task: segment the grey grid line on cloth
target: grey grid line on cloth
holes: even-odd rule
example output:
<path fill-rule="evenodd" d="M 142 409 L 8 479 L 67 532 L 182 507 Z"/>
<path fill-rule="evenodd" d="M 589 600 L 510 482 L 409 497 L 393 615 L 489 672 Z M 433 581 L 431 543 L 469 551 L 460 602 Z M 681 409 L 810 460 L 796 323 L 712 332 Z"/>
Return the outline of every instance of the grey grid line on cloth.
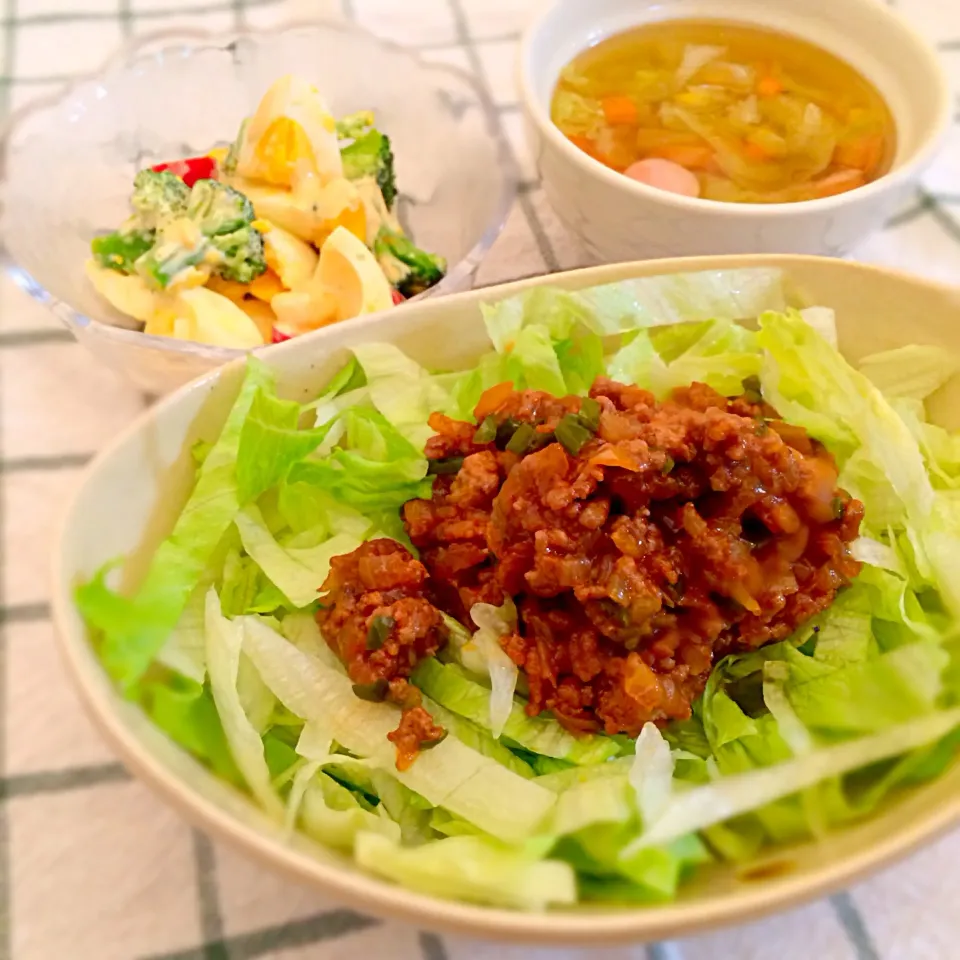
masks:
<path fill-rule="evenodd" d="M 378 922 L 348 909 L 331 909 L 286 923 L 260 925 L 240 933 L 226 934 L 223 916 L 223 889 L 215 847 L 200 833 L 191 833 L 192 868 L 196 879 L 200 938 L 196 946 L 146 955 L 156 960 L 208 960 L 264 957 L 305 946 L 328 944 L 348 935 L 379 927 Z M 47 622 L 50 610 L 43 600 L 7 604 L 0 579 L 0 960 L 12 958 L 10 896 L 9 801 L 13 799 L 53 797 L 102 785 L 124 784 L 130 779 L 120 764 L 110 762 L 8 774 L 7 751 L 9 639 L 12 629 Z M 68 75 L 42 75 L 18 78 L 15 73 L 17 36 L 22 27 L 75 23 L 114 23 L 124 37 L 131 35 L 142 22 L 151 26 L 189 14 L 231 14 L 234 25 L 243 27 L 248 11 L 280 4 L 280 0 L 242 0 L 138 8 L 128 0 L 117 0 L 115 9 L 31 12 L 32 0 L 5 0 L 2 20 L 4 65 L 0 81 L 0 115 L 8 109 L 15 88 L 46 85 L 68 79 Z M 470 15 L 489 0 L 440 0 L 436 3 L 418 4 L 416 9 L 447 7 L 455 31 L 451 39 L 417 44 L 423 50 L 459 50 L 483 87 L 485 107 L 492 123 L 497 124 L 505 149 L 509 148 L 504 124 L 519 116 L 516 103 L 496 97 L 483 54 L 487 46 L 514 42 L 515 30 L 473 37 Z M 559 233 L 534 179 L 522 181 L 517 208 L 545 270 L 553 270 L 578 265 L 569 248 L 558 249 Z M 927 219 L 938 226 L 944 239 L 960 242 L 960 228 L 954 218 L 960 199 L 954 192 L 926 189 L 888 225 L 897 230 Z M 845 893 L 831 899 L 834 916 L 847 937 L 849 955 L 859 960 L 877 960 L 881 954 L 853 897 Z M 58 452 L 7 458 L 4 437 L 0 435 L 0 479 L 11 475 L 44 474 L 77 468 L 90 456 L 85 452 Z M 73 342 L 69 334 L 59 329 L 0 330 L 0 351 L 11 354 L 43 346 Z M 423 932 L 416 937 L 423 960 L 446 960 L 451 951 L 444 938 Z M 664 943 L 646 947 L 647 960 L 685 960 L 688 954 L 682 944 Z M 7 547 L 5 501 L 0 497 L 0 550 Z M 960 60 L 960 38 L 940 42 L 943 52 Z M 343 14 L 356 18 L 360 2 L 343 2 Z"/>

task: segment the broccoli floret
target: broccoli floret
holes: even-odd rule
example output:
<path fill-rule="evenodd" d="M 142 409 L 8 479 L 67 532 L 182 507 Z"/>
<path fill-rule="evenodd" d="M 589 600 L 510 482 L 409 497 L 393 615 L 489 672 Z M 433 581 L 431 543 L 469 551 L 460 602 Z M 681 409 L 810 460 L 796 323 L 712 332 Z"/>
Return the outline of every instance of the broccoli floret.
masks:
<path fill-rule="evenodd" d="M 214 268 L 214 272 L 228 280 L 235 280 L 239 283 L 248 283 L 268 268 L 263 253 L 263 237 L 253 225 L 254 214 L 253 205 L 241 192 L 217 180 L 198 180 L 193 186 L 186 215 L 196 223 L 212 247 L 220 251 L 222 259 Z"/>
<path fill-rule="evenodd" d="M 249 282 L 266 270 L 262 235 L 251 225 L 255 215 L 253 205 L 246 196 L 233 188 L 217 180 L 197 180 L 192 189 L 186 215 L 197 224 L 211 246 L 220 252 L 222 260 L 215 265 L 214 271 L 225 278 L 244 283 Z"/>
<path fill-rule="evenodd" d="M 417 295 L 440 281 L 446 273 L 447 263 L 442 256 L 427 253 L 414 245 L 407 237 L 386 227 L 381 227 L 374 241 L 374 253 L 389 282 L 395 286 L 404 297 L 411 297 Z"/>
<path fill-rule="evenodd" d="M 186 210 L 186 216 L 197 223 L 204 235 L 210 237 L 232 233 L 251 223 L 255 216 L 253 206 L 247 197 L 235 189 L 216 180 L 202 179 L 196 181 L 189 195 L 189 200 Z"/>
<path fill-rule="evenodd" d="M 392 209 L 397 191 L 395 178 L 394 159 L 389 137 L 373 128 L 341 150 L 345 177 L 353 181 L 368 176 L 374 177 L 380 189 L 388 210 Z"/>
<path fill-rule="evenodd" d="M 373 112 L 369 111 L 360 111 L 344 117 L 336 122 L 336 131 L 339 138 L 352 140 L 361 137 L 370 128 L 374 125 L 375 119 Z"/>
<path fill-rule="evenodd" d="M 117 231 L 107 235 L 94 238 L 91 242 L 91 250 L 96 261 L 102 266 L 126 274 L 133 274 L 135 270 L 135 261 L 153 246 L 155 239 L 154 231 L 133 230 L 129 232 Z"/>
<path fill-rule="evenodd" d="M 224 278 L 247 284 L 266 270 L 263 236 L 249 224 L 232 233 L 216 235 L 210 238 L 210 243 L 220 251 L 223 260 L 215 266 L 214 271 Z"/>
<path fill-rule="evenodd" d="M 142 171 L 137 175 L 132 202 L 136 212 L 129 226 L 113 234 L 95 239 L 91 244 L 94 257 L 103 265 L 127 273 L 138 273 L 154 288 L 164 289 L 185 269 L 206 262 L 219 276 L 244 283 L 249 282 L 266 270 L 262 235 L 253 226 L 255 211 L 248 198 L 228 185 L 212 179 L 200 179 L 190 189 L 176 176 L 167 172 Z"/>
<path fill-rule="evenodd" d="M 204 261 L 211 245 L 207 239 L 201 235 L 193 245 L 187 245 L 179 234 L 183 233 L 183 220 L 178 221 L 171 221 L 170 232 L 162 228 L 158 233 L 153 246 L 136 261 L 136 270 L 152 288 L 165 289 L 179 273 Z"/>
<path fill-rule="evenodd" d="M 134 218 L 137 227 L 143 230 L 155 230 L 164 222 L 185 213 L 191 189 L 176 175 L 167 171 L 157 172 L 147 169 L 140 171 L 135 178 L 131 203 L 135 212 Z"/>

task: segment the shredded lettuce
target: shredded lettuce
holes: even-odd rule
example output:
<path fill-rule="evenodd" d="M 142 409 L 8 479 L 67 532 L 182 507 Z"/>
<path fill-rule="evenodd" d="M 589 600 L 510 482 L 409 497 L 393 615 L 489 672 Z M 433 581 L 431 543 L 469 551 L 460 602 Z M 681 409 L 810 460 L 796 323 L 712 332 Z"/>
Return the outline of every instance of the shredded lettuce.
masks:
<path fill-rule="evenodd" d="M 294 465 L 287 476 L 289 483 L 301 483 L 323 490 L 339 502 L 366 513 L 381 510 L 398 510 L 407 500 L 430 495 L 431 482 L 427 477 L 427 462 L 422 452 L 379 412 L 373 408 L 352 407 L 343 414 L 344 436 L 339 446 L 323 457 L 303 460 Z"/>
<path fill-rule="evenodd" d="M 481 306 L 488 333 L 497 351 L 502 352 L 515 342 L 525 326 L 542 326 L 553 339 L 560 340 L 569 337 L 578 325 L 604 337 L 650 327 L 710 320 L 743 320 L 756 317 L 767 311 L 783 311 L 787 307 L 782 271 L 772 268 L 673 274 L 627 280 L 577 291 L 540 287 L 500 302 Z"/>
<path fill-rule="evenodd" d="M 531 717 L 526 714 L 521 701 L 511 700 L 510 708 L 502 728 L 503 737 L 531 752 L 579 764 L 601 763 L 620 752 L 619 744 L 611 738 L 599 735 L 577 737 L 568 732 L 555 720 L 542 716 Z M 411 678 L 428 696 L 447 709 L 486 729 L 491 730 L 491 690 L 474 680 L 457 664 L 444 664 L 435 659 L 427 659 L 420 662 Z"/>
<path fill-rule="evenodd" d="M 450 616 L 445 618 L 450 638 L 448 646 L 449 655 L 456 659 L 466 670 L 488 682 L 491 690 L 486 691 L 487 718 L 474 715 L 470 717 L 489 729 L 495 738 L 499 738 L 514 706 L 514 696 L 518 675 L 518 668 L 500 646 L 500 639 L 516 629 L 517 615 L 513 601 L 509 598 L 499 607 L 484 603 L 475 604 L 471 610 L 471 617 L 478 628 L 473 635 Z M 463 713 L 444 701 L 447 697 L 456 701 L 457 695 L 448 685 L 456 682 L 452 673 L 446 684 L 439 684 L 436 698 L 456 712 Z M 483 695 L 484 691 L 477 691 L 478 695 Z"/>
<path fill-rule="evenodd" d="M 762 805 L 790 795 L 835 776 L 923 747 L 954 731 L 960 724 L 960 708 L 923 717 L 881 733 L 822 748 L 797 759 L 736 775 L 719 778 L 706 785 L 675 793 L 663 814 L 649 825 L 627 851 L 667 843 L 674 839 L 753 810 Z"/>
<path fill-rule="evenodd" d="M 419 451 L 433 432 L 426 423 L 431 412 L 444 408 L 448 402 L 447 392 L 435 378 L 393 345 L 382 343 L 371 343 L 354 346 L 354 354 L 366 377 L 366 384 L 370 399 L 375 408 Z"/>
<path fill-rule="evenodd" d="M 360 545 L 362 538 L 349 533 L 337 533 L 315 546 L 305 547 L 281 546 L 270 533 L 258 508 L 252 504 L 237 512 L 235 522 L 245 550 L 269 579 L 283 594 L 294 608 L 306 607 L 317 599 L 319 587 L 326 579 L 332 557 L 349 553 Z"/>
<path fill-rule="evenodd" d="M 908 345 L 871 355 L 859 361 L 859 370 L 889 399 L 903 397 L 922 401 L 946 384 L 960 369 L 957 358 L 941 348 L 924 345 Z"/>
<path fill-rule="evenodd" d="M 281 400 L 262 386 L 257 391 L 241 430 L 236 463 L 238 497 L 241 503 L 249 503 L 282 480 L 292 465 L 316 450 L 326 437 L 332 425 L 328 424 L 312 429 L 298 429 L 304 412 L 298 403 Z"/>
<path fill-rule="evenodd" d="M 197 585 L 191 593 L 176 625 L 157 655 L 158 661 L 181 675 L 202 685 L 206 675 L 206 658 L 205 615 L 206 595 L 213 582 L 204 578 Z"/>
<path fill-rule="evenodd" d="M 544 859 L 535 851 L 529 852 L 522 847 L 510 848 L 481 837 L 464 836 L 444 838 L 419 847 L 404 848 L 377 834 L 361 834 L 357 837 L 356 854 L 358 863 L 375 873 L 420 891 L 448 899 L 453 898 L 527 910 L 542 910 L 551 905 L 571 904 L 576 901 L 576 883 L 573 869 L 564 862 Z"/>
<path fill-rule="evenodd" d="M 517 775 L 450 735 L 431 750 L 424 752 L 406 772 L 395 769 L 395 750 L 386 735 L 399 724 L 399 709 L 383 703 L 373 703 L 357 698 L 347 677 L 310 658 L 256 618 L 245 618 L 245 649 L 267 685 L 290 712 L 304 720 L 320 722 L 337 742 L 358 755 L 367 757 L 436 806 L 443 806 L 500 839 L 516 841 L 532 835 L 556 801 L 552 793 Z"/>
<path fill-rule="evenodd" d="M 109 673 L 121 687 L 130 693 L 173 632 L 189 599 L 241 505 L 237 476 L 237 461 L 241 434 L 258 392 L 273 385 L 268 369 L 257 358 L 250 358 L 238 396 L 220 434 L 199 467 L 194 488 L 169 536 L 158 546 L 143 582 L 132 599 L 115 592 L 106 584 L 106 568 L 77 590 L 76 603 L 88 625 L 101 635 L 100 655 Z"/>
<path fill-rule="evenodd" d="M 311 770 L 312 775 L 308 777 L 299 805 L 298 816 L 299 825 L 307 835 L 337 849 L 352 850 L 358 837 L 364 834 L 381 836 L 389 841 L 399 841 L 401 833 L 400 828 L 394 820 L 386 816 L 381 816 L 364 808 L 353 793 L 329 777 Z"/>
<path fill-rule="evenodd" d="M 206 651 L 212 692 L 217 710 L 222 720 L 225 735 L 235 762 L 251 790 L 267 812 L 279 819 L 283 817 L 283 808 L 270 783 L 270 773 L 264 757 L 264 748 L 259 732 L 245 712 L 238 688 L 238 682 L 243 643 L 243 627 L 240 622 L 229 620 L 222 615 L 218 598 L 214 589 L 210 588 L 205 599 Z"/>
<path fill-rule="evenodd" d="M 636 795 L 636 802 L 643 824 L 653 823 L 662 815 L 669 804 L 674 768 L 674 762 L 669 745 L 655 725 L 647 722 L 638 736 L 635 753 L 629 776 L 630 783 Z"/>

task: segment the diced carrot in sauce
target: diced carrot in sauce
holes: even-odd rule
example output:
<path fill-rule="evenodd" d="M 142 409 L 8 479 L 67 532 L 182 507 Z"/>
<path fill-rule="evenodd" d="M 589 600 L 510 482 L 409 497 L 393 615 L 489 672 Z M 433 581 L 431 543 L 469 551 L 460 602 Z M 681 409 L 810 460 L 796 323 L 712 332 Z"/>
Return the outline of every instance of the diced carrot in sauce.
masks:
<path fill-rule="evenodd" d="M 596 146 L 594 141 L 586 136 L 574 134 L 569 134 L 568 138 L 574 145 L 587 154 L 592 157 L 596 157 Z"/>
<path fill-rule="evenodd" d="M 475 417 L 479 420 L 494 412 L 513 392 L 513 384 L 510 380 L 495 385 L 485 390 L 479 399 L 474 411 Z"/>
<path fill-rule="evenodd" d="M 759 96 L 767 98 L 776 96 L 783 91 L 783 84 L 778 78 L 772 75 L 765 75 L 758 79 L 756 85 L 756 91 Z"/>
<path fill-rule="evenodd" d="M 712 148 L 705 144 L 701 145 L 685 144 L 666 144 L 649 151 L 648 156 L 669 160 L 689 169 L 709 169 L 715 156 Z"/>
<path fill-rule="evenodd" d="M 633 99 L 628 96 L 608 96 L 601 101 L 601 105 L 606 121 L 613 125 L 624 125 L 635 124 L 638 119 L 638 109 Z"/>
<path fill-rule="evenodd" d="M 608 445 L 603 447 L 600 451 L 590 458 L 589 464 L 595 466 L 618 467 L 633 472 L 637 472 L 642 468 L 643 464 L 635 454 L 618 446 Z"/>

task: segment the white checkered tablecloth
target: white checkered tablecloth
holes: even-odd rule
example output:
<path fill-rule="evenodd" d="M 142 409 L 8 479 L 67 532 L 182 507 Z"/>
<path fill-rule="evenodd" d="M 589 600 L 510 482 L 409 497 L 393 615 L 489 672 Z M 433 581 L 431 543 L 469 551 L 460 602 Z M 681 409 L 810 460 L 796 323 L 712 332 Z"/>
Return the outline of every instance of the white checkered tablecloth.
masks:
<path fill-rule="evenodd" d="M 0 960 L 173 960 L 328 960 L 366 957 L 387 960 L 600 960 L 952 960 L 960 957 L 960 832 L 844 894 L 759 923 L 706 936 L 618 950 L 548 951 L 471 942 L 384 923 L 285 882 L 193 831 L 119 766 L 87 722 L 57 660 L 49 617 L 47 576 L 52 524 L 86 460 L 144 408 L 145 398 L 85 353 L 49 315 L 5 278 L 0 281 L 0 829 Z M 477 279 L 484 284 L 576 266 L 580 255 L 543 198 L 525 148 L 512 79 L 516 38 L 531 6 L 526 0 L 232 0 L 0 0 L 0 114 L 56 89 L 69 77 L 95 69 L 126 37 L 178 26 L 226 31 L 238 25 L 259 28 L 316 15 L 342 15 L 436 59 L 463 67 L 481 78 L 525 179 L 515 209 Z M 861 258 L 960 283 L 960 115 L 952 141 L 914 199 L 860 253 Z M 954 78 L 960 78 L 960 0 L 900 0 L 901 11 L 933 36 Z"/>

